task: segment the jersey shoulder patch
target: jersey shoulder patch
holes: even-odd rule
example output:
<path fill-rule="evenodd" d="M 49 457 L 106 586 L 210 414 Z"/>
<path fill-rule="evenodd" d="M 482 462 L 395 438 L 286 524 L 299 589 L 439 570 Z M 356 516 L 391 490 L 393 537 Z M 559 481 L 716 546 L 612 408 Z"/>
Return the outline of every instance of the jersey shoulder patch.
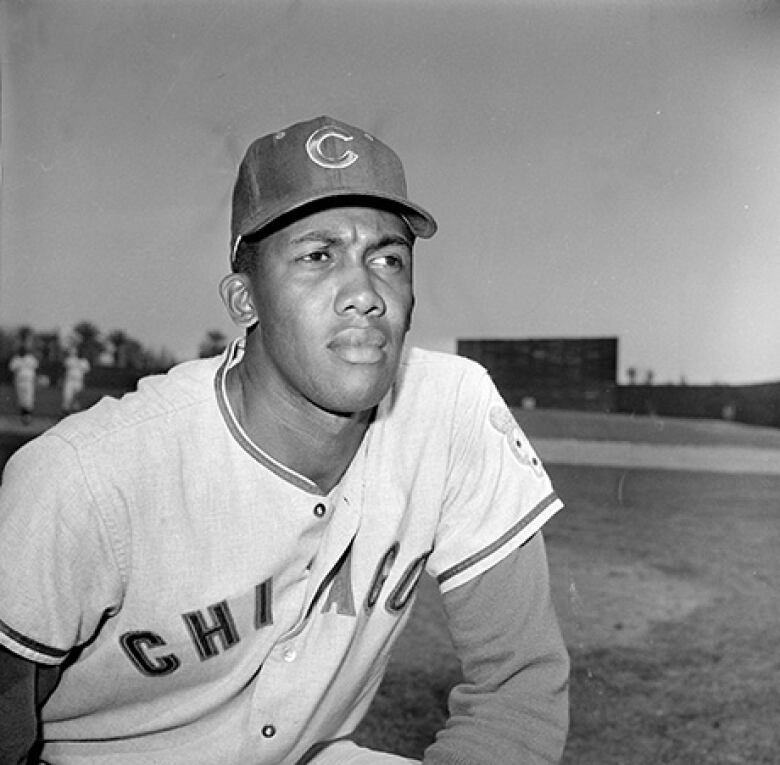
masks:
<path fill-rule="evenodd" d="M 541 461 L 510 411 L 507 407 L 500 405 L 494 405 L 489 412 L 489 421 L 493 428 L 504 436 L 509 449 L 515 458 L 521 465 L 531 468 L 536 475 L 540 476 L 545 472 Z"/>

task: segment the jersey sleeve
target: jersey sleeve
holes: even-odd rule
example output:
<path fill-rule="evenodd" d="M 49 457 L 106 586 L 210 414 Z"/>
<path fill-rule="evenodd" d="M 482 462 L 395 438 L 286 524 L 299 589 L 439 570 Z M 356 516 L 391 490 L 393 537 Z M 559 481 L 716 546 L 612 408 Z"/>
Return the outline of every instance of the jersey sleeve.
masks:
<path fill-rule="evenodd" d="M 53 665 L 61 663 L 73 648 L 88 641 L 104 618 L 121 603 L 122 578 L 109 531 L 91 493 L 75 451 L 55 435 L 44 434 L 21 448 L 7 463 L 0 487 L 0 645 L 22 657 L 38 663 Z"/>
<path fill-rule="evenodd" d="M 474 366 L 471 377 L 463 382 L 454 411 L 449 465 L 441 515 L 434 546 L 428 565 L 442 592 L 446 592 L 472 579 L 495 565 L 536 533 L 563 505 L 553 488 L 541 461 L 490 378 L 482 368 Z"/>

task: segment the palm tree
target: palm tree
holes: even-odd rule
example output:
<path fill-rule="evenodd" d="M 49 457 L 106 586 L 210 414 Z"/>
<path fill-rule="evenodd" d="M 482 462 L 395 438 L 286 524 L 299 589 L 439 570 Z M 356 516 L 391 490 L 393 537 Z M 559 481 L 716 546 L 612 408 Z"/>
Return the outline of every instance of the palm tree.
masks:
<path fill-rule="evenodd" d="M 129 340 L 127 333 L 122 330 L 114 329 L 107 336 L 108 341 L 112 344 L 113 349 L 114 366 L 122 368 L 127 367 L 127 358 L 126 347 Z"/>
<path fill-rule="evenodd" d="M 76 337 L 78 354 L 90 361 L 88 362 L 94 367 L 104 349 L 104 345 L 100 337 L 100 333 L 96 325 L 88 321 L 81 321 L 74 326 L 73 332 Z"/>

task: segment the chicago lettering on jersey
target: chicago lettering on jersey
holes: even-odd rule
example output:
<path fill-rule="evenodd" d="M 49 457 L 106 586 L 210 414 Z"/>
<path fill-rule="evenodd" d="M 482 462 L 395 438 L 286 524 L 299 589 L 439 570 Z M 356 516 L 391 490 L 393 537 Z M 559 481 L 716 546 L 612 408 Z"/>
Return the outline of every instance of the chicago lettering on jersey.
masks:
<path fill-rule="evenodd" d="M 205 608 L 184 613 L 181 617 L 199 660 L 204 662 L 239 644 L 241 637 L 228 600 L 222 600 Z M 168 644 L 164 637 L 149 629 L 125 632 L 119 639 L 121 648 L 134 667 L 141 673 L 150 677 L 163 677 L 171 674 L 180 668 L 184 659 L 175 653 L 165 649 Z M 323 582 L 313 604 L 320 604 L 321 614 L 352 617 L 357 617 L 352 576 L 352 550 L 351 546 Z M 400 615 L 410 602 L 419 582 L 430 551 L 411 561 L 384 602 L 385 611 L 393 615 Z M 394 542 L 380 559 L 363 604 L 363 610 L 367 616 L 374 610 L 400 551 L 400 543 Z M 268 578 L 254 587 L 254 630 L 260 630 L 273 624 L 273 578 Z"/>

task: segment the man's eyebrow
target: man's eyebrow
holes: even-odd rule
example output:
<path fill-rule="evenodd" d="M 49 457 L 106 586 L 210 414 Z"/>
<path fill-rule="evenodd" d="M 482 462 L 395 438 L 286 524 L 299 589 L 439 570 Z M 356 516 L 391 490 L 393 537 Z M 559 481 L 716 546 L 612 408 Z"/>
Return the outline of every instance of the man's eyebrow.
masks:
<path fill-rule="evenodd" d="M 314 242 L 330 245 L 339 244 L 342 240 L 341 238 L 325 231 L 314 230 L 312 231 L 308 231 L 298 236 L 294 237 L 290 240 L 291 244 L 300 244 Z"/>
<path fill-rule="evenodd" d="M 294 237 L 289 242 L 294 245 L 310 243 L 314 242 L 319 244 L 328 245 L 338 245 L 343 243 L 343 238 L 328 231 L 311 230 Z M 396 245 L 407 247 L 412 247 L 413 243 L 412 239 L 401 234 L 387 234 L 380 237 L 377 242 L 371 245 L 371 249 L 375 250 L 384 247 Z"/>
<path fill-rule="evenodd" d="M 377 249 L 388 246 L 397 245 L 408 247 L 412 247 L 413 241 L 409 238 L 399 234 L 389 234 L 381 237 L 374 247 Z"/>

